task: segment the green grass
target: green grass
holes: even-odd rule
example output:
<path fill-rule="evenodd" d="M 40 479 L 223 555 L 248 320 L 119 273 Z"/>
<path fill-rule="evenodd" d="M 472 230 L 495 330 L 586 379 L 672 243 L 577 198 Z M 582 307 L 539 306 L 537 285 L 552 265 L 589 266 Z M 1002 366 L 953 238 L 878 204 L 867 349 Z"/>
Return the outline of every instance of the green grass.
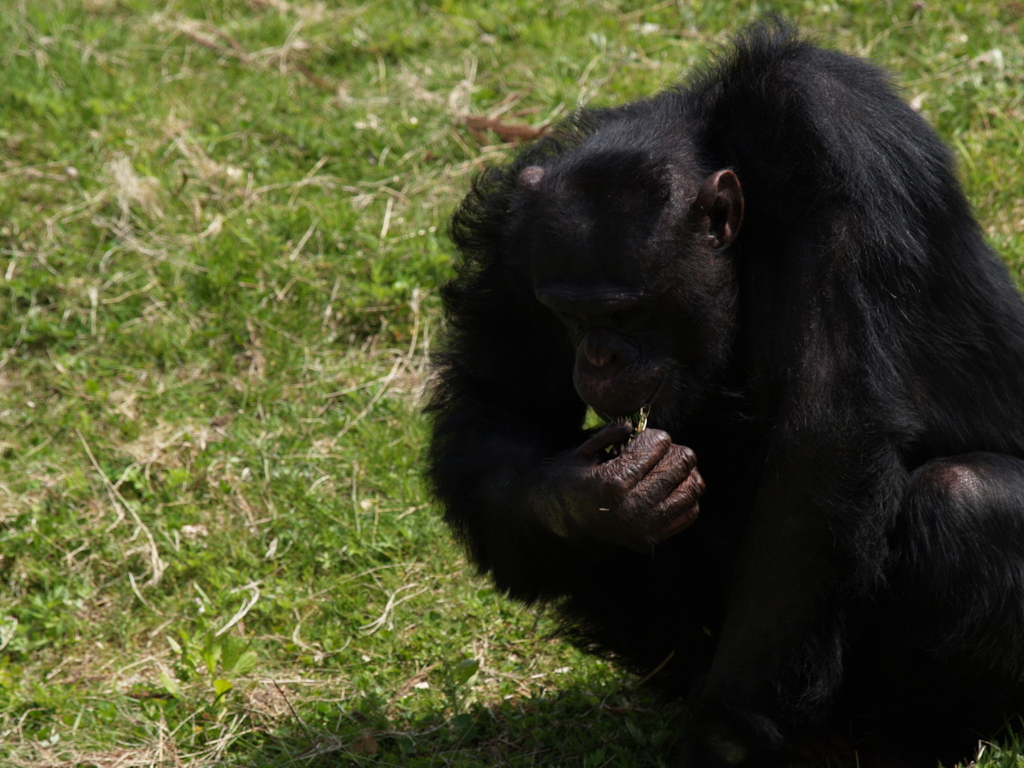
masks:
<path fill-rule="evenodd" d="M 0 7 L 0 601 L 0 764 L 16 766 L 385 765 L 420 766 L 620 766 L 670 764 L 683 712 L 636 691 L 631 677 L 552 638 L 551 620 L 498 598 L 449 542 L 419 478 L 426 427 L 420 413 L 428 355 L 441 326 L 436 289 L 450 270 L 444 223 L 476 167 L 505 155 L 509 147 L 479 142 L 460 122 L 466 112 L 539 126 L 585 103 L 613 104 L 671 84 L 737 26 L 768 10 L 780 10 L 830 45 L 875 58 L 895 72 L 911 97 L 960 155 L 964 181 L 991 240 L 1018 276 L 1024 268 L 1024 9 L 1020 3 L 755 3 L 584 3 L 559 0 L 335 3 L 309 0 L 43 0 L 8 0 Z M 1010 744 L 987 748 L 984 765 L 1015 765 L 1022 753 Z"/>

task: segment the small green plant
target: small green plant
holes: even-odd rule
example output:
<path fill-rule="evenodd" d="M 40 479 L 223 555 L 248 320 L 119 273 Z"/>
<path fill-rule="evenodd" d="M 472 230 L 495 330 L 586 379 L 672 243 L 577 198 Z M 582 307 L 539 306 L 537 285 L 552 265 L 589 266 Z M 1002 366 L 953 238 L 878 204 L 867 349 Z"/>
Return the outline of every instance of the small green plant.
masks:
<path fill-rule="evenodd" d="M 466 713 L 468 706 L 472 701 L 473 695 L 473 686 L 477 679 L 480 668 L 480 660 L 473 658 L 464 658 L 453 664 L 447 664 L 445 668 L 444 689 L 447 701 L 447 707 L 454 717 Z"/>
<path fill-rule="evenodd" d="M 251 672 L 257 665 L 259 659 L 257 654 L 244 639 L 229 634 L 219 635 L 213 628 L 201 627 L 191 634 L 183 629 L 178 630 L 178 639 L 169 636 L 165 639 L 177 656 L 173 677 L 162 669 L 159 674 L 161 683 L 167 693 L 177 697 L 181 696 L 180 683 L 189 682 L 198 676 L 208 683 L 212 697 L 210 703 L 220 714 L 225 710 L 224 697 L 233 689 L 238 678 Z"/>
<path fill-rule="evenodd" d="M 447 708 L 451 715 L 449 722 L 460 740 L 467 743 L 478 734 L 473 714 L 468 711 L 474 697 L 474 685 L 480 672 L 480 660 L 475 658 L 464 658 L 454 663 L 445 664 L 444 688 L 447 704 Z"/>

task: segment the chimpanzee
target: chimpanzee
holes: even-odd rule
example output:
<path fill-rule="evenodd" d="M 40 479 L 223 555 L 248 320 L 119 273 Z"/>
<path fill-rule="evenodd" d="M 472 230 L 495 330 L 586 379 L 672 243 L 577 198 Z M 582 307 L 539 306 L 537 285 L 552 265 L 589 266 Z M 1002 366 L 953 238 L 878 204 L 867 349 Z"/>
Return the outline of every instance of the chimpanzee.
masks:
<path fill-rule="evenodd" d="M 654 684 L 692 701 L 683 766 L 774 765 L 828 744 L 882 744 L 910 760 L 961 759 L 1024 705 L 1024 305 L 999 258 L 988 247 L 959 186 L 950 152 L 873 64 L 814 46 L 781 20 L 767 20 L 738 35 L 727 51 L 680 86 L 623 107 L 582 111 L 506 164 L 482 172 L 454 216 L 450 231 L 462 257 L 443 295 L 449 326 L 428 411 L 434 421 L 427 476 L 451 526 L 480 568 L 512 598 L 554 604 L 577 642 L 653 675 Z"/>

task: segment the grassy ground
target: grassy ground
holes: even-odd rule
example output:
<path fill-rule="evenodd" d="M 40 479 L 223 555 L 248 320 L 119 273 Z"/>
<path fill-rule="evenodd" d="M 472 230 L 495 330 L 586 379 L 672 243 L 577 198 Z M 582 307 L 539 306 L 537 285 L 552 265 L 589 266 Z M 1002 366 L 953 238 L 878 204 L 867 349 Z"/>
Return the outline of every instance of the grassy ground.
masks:
<path fill-rule="evenodd" d="M 509 151 L 494 132 L 466 129 L 465 114 L 537 127 L 585 103 L 612 104 L 672 83 L 732 29 L 768 9 L 780 10 L 832 46 L 874 58 L 897 72 L 908 94 L 960 154 L 965 184 L 990 237 L 1017 275 L 1024 266 L 1024 7 L 1020 2 L 926 3 L 650 3 L 549 0 L 336 3 L 307 0 L 6 0 L 0 4 L 0 676 L 0 764 L 14 766 L 391 765 L 414 766 L 626 766 L 670 763 L 681 713 L 636 692 L 631 678 L 552 639 L 549 619 L 499 599 L 450 545 L 419 480 L 424 370 L 440 321 L 435 290 L 449 270 L 444 222 L 474 168 Z M 1013 744 L 986 748 L 986 766 L 1022 760 Z"/>

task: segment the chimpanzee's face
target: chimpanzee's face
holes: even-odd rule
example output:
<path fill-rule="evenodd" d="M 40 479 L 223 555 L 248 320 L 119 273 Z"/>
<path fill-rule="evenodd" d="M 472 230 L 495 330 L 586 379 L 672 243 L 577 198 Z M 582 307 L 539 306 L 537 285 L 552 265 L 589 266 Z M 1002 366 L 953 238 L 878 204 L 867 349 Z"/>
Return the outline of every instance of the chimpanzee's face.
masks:
<path fill-rule="evenodd" d="M 580 397 L 605 418 L 628 416 L 649 404 L 653 424 L 667 426 L 695 405 L 714 374 L 724 364 L 735 329 L 733 267 L 725 248 L 735 238 L 742 216 L 742 200 L 737 179 L 729 170 L 689 184 L 668 166 L 653 164 L 640 154 L 620 155 L 610 157 L 588 155 L 583 162 L 571 155 L 552 168 L 529 167 L 519 174 L 524 201 L 518 208 L 517 247 L 526 250 L 536 298 L 562 322 L 575 349 L 574 385 Z"/>

